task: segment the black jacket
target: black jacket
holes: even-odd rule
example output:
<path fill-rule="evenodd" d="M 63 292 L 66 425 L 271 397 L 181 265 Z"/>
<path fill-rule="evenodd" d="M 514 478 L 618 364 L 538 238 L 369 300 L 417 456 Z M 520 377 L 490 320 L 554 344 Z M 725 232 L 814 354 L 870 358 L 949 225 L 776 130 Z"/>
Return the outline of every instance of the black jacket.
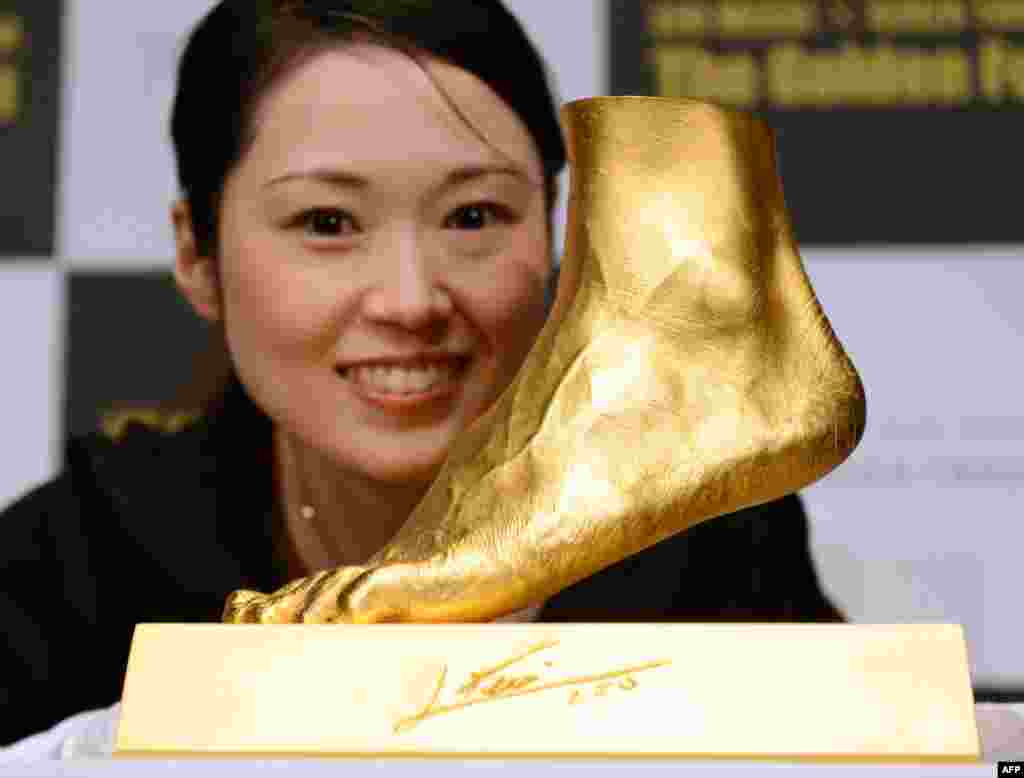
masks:
<path fill-rule="evenodd" d="M 0 647 L 0 745 L 44 729 L 71 714 L 114 703 L 119 696 L 132 633 L 137 622 L 217 622 L 227 594 L 239 587 L 270 591 L 284 583 L 271 554 L 272 480 L 269 458 L 270 424 L 235 381 L 220 406 L 193 425 L 173 434 L 140 424 L 130 426 L 117 442 L 98 433 L 70 441 L 61 475 L 20 499 L 0 516 L 0 622 L 6 635 Z M 793 497 L 711 520 L 584 580 L 549 600 L 540 614 L 540 621 L 838 621 L 843 619 L 819 587 L 808 548 L 808 526 L 799 498 Z"/>

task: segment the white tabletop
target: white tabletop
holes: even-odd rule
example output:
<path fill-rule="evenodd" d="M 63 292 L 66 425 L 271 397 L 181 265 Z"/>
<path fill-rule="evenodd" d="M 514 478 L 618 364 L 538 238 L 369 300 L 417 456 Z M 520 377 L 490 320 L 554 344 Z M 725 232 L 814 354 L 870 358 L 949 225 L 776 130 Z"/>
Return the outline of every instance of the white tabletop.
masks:
<path fill-rule="evenodd" d="M 519 760 L 511 761 L 489 760 L 458 761 L 448 760 L 374 760 L 341 759 L 335 760 L 267 761 L 147 761 L 123 760 L 67 761 L 0 767 L 0 776 L 26 778 L 110 778 L 126 776 L 229 776 L 240 778 L 254 774 L 285 772 L 297 778 L 344 778 L 372 773 L 373 778 L 449 778 L 460 773 L 479 776 L 481 770 L 497 770 L 511 778 L 537 778 L 598 773 L 604 778 L 632 778 L 645 775 L 664 775 L 666 771 L 691 776 L 712 774 L 717 778 L 753 778 L 769 772 L 787 772 L 806 778 L 864 778 L 885 775 L 913 778 L 992 778 L 996 773 L 995 763 L 980 763 L 965 765 L 909 764 L 846 764 L 719 762 L 672 760 L 568 760 L 550 761 Z"/>
<path fill-rule="evenodd" d="M 954 777 L 993 776 L 999 760 L 1024 760 L 1024 705 L 981 703 L 975 709 L 983 750 L 983 762 L 972 764 L 918 764 L 896 763 L 835 764 L 772 762 L 699 761 L 682 759 L 614 760 L 605 759 L 513 760 L 382 759 L 228 760 L 133 760 L 109 758 L 120 706 L 74 716 L 45 733 L 27 739 L 10 748 L 0 749 L 0 778 L 71 778 L 118 778 L 122 776 L 246 776 L 255 773 L 287 771 L 288 775 L 306 778 L 357 776 L 372 770 L 375 778 L 449 778 L 453 773 L 500 769 L 504 775 L 535 778 L 546 773 L 563 778 L 567 772 L 600 771 L 603 777 L 612 778 L 658 773 L 666 770 L 695 776 L 712 773 L 718 778 L 751 777 L 769 771 L 786 771 L 802 776 L 854 778 L 871 775 Z"/>

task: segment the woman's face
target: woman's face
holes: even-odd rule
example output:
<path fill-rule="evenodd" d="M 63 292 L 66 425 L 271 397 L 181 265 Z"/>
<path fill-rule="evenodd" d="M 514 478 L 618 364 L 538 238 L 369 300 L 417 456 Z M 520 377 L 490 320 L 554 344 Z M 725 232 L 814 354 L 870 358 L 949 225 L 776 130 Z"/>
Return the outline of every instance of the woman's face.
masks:
<path fill-rule="evenodd" d="M 256 117 L 254 142 L 226 182 L 220 215 L 219 309 L 238 374 L 254 399 L 279 426 L 344 470 L 381 482 L 432 480 L 454 437 L 492 404 L 516 374 L 545 319 L 544 289 L 550 265 L 542 166 L 527 129 L 501 99 L 473 75 L 440 61 L 427 60 L 427 69 L 487 142 L 457 116 L 427 76 L 410 58 L 382 46 L 359 44 L 319 55 L 278 83 L 263 99 Z"/>

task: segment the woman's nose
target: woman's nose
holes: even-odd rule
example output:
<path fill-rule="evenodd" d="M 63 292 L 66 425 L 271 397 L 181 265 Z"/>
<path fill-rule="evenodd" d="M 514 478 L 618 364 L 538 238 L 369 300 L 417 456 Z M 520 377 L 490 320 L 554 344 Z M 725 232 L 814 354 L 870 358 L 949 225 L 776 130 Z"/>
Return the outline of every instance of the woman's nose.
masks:
<path fill-rule="evenodd" d="M 381 258 L 382 271 L 377 281 L 364 297 L 364 315 L 368 320 L 381 324 L 394 324 L 409 330 L 415 330 L 434 325 L 441 320 L 447 319 L 452 314 L 452 301 L 432 263 L 428 259 L 425 251 L 414 242 L 406 240 L 389 258 Z"/>

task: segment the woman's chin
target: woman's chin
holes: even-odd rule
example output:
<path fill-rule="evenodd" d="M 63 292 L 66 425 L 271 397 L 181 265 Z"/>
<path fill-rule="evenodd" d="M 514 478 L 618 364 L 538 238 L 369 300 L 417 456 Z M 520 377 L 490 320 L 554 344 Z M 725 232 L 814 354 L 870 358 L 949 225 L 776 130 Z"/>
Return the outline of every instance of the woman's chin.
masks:
<path fill-rule="evenodd" d="M 415 487 L 420 486 L 426 487 L 436 478 L 445 460 L 445 451 L 424 454 L 420 456 L 411 456 L 409 450 L 402 452 L 395 452 L 395 456 L 389 458 L 383 450 L 369 461 L 363 463 L 362 470 L 369 479 L 384 485 Z"/>

